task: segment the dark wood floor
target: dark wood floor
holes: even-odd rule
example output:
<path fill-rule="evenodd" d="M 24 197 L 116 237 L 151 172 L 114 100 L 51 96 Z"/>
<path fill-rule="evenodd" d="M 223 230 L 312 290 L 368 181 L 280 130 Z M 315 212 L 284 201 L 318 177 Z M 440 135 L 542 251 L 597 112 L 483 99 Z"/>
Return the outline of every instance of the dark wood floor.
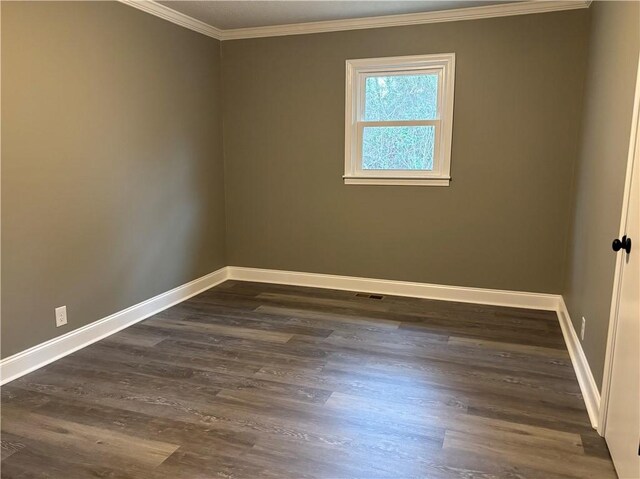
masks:
<path fill-rule="evenodd" d="M 393 297 L 377 299 L 346 292 L 229 281 L 188 301 L 2 387 L 2 478 L 307 478 L 337 479 L 474 478 L 615 478 L 605 442 L 591 429 L 555 313 Z"/>

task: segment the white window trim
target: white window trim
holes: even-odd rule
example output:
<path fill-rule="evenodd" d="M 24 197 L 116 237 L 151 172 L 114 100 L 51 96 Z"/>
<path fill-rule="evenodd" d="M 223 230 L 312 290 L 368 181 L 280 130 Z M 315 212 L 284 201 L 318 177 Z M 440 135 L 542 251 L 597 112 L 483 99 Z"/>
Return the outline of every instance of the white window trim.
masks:
<path fill-rule="evenodd" d="M 450 181 L 450 172 L 455 74 L 455 53 L 347 60 L 346 65 L 345 139 L 345 162 L 344 183 L 350 185 L 405 185 L 448 186 Z M 363 122 L 359 116 L 364 109 L 364 82 L 367 76 L 386 74 L 414 74 L 420 72 L 439 73 L 438 100 L 439 119 L 399 122 Z M 402 123 L 409 125 L 436 125 L 440 127 L 435 143 L 434 170 L 430 171 L 381 170 L 365 170 L 360 169 L 361 157 L 362 133 L 364 126 L 377 125 L 383 126 L 387 123 L 395 125 Z"/>

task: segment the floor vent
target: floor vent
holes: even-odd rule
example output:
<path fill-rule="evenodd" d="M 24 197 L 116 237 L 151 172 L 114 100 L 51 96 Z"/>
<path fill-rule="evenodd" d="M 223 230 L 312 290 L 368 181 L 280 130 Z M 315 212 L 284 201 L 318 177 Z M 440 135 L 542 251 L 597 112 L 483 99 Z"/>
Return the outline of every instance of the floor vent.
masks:
<path fill-rule="evenodd" d="M 367 299 L 381 300 L 385 297 L 384 296 L 375 294 L 361 293 L 356 293 L 355 297 L 369 298 Z"/>

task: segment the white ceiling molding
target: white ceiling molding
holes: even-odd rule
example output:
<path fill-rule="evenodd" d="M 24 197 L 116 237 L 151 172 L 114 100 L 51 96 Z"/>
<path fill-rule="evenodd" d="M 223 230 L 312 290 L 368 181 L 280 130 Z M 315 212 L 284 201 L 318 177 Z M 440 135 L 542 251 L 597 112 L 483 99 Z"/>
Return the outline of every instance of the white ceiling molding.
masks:
<path fill-rule="evenodd" d="M 152 0 L 117 0 L 120 2 L 156 16 L 181 26 L 213 38 L 221 40 L 223 36 L 223 32 L 219 29 L 201 21 L 176 11 L 170 8 L 160 4 Z"/>
<path fill-rule="evenodd" d="M 489 18 L 587 8 L 591 1 L 576 0 L 536 1 L 531 0 L 518 3 L 503 4 L 428 12 L 330 21 L 324 21 L 296 24 L 222 30 L 222 39 L 227 40 L 278 36 L 293 35 L 351 30 L 400 26 Z"/>
<path fill-rule="evenodd" d="M 152 0 L 117 0 L 128 5 L 195 31 L 220 40 L 229 40 L 294 35 L 376 28 L 413 25 L 489 18 L 589 8 L 592 0 L 530 0 L 519 2 L 418 13 L 405 14 L 303 23 L 222 30 L 183 14 Z"/>

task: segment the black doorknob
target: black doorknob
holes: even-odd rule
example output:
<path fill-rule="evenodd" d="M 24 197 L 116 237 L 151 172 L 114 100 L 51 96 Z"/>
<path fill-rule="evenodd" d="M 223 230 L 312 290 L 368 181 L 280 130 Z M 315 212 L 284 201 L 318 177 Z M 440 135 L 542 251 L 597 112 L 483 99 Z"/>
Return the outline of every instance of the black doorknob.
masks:
<path fill-rule="evenodd" d="M 627 253 L 628 254 L 630 253 L 632 244 L 630 237 L 629 239 L 626 235 L 624 236 L 623 236 L 621 240 L 617 239 L 614 240 L 612 244 L 612 249 L 616 252 L 620 250 L 620 249 L 624 249 Z"/>

